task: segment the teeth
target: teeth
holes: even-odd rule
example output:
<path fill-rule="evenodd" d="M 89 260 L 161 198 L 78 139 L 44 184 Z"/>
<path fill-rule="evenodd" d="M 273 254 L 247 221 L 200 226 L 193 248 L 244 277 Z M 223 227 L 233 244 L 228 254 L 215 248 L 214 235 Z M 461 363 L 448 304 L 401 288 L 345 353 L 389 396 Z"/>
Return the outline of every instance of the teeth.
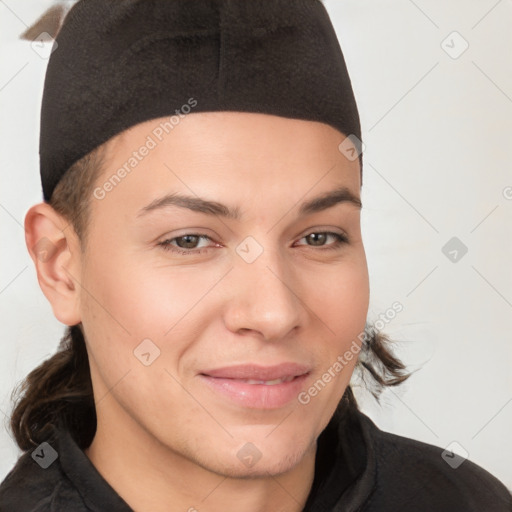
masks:
<path fill-rule="evenodd" d="M 243 382 L 249 384 L 271 385 L 274 385 L 279 384 L 284 382 L 288 382 L 294 379 L 294 378 L 295 377 L 291 376 L 290 377 L 280 378 L 272 380 L 266 381 L 261 380 L 245 379 L 239 379 Z"/>

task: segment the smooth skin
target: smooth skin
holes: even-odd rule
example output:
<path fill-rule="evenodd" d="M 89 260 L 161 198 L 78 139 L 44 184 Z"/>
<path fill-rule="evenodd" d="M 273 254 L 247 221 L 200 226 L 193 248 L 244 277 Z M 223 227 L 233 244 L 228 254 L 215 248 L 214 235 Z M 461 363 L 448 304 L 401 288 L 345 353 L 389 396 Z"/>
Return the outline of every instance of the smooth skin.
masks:
<path fill-rule="evenodd" d="M 39 283 L 58 320 L 67 326 L 82 323 L 85 332 L 98 419 L 97 433 L 85 454 L 118 494 L 137 512 L 189 511 L 300 512 L 312 487 L 317 438 L 327 425 L 351 378 L 356 357 L 305 405 L 295 398 L 281 407 L 267 409 L 240 405 L 206 386 L 200 373 L 207 369 L 250 363 L 266 366 L 292 361 L 312 368 L 302 388 L 307 392 L 364 331 L 369 301 L 368 269 L 360 228 L 360 207 L 345 200 L 320 211 L 299 216 L 300 204 L 343 186 L 360 199 L 360 171 L 358 159 L 350 160 L 337 148 L 346 136 L 326 124 L 262 114 L 235 112 L 191 113 L 184 118 L 156 144 L 114 187 L 103 186 L 144 143 L 164 118 L 141 123 L 108 141 L 106 165 L 95 186 L 110 190 L 100 199 L 91 196 L 91 220 L 84 254 L 68 221 L 43 202 L 29 209 L 25 221 L 27 246 L 36 266 Z M 178 193 L 221 203 L 240 212 L 239 220 L 171 205 L 138 216 L 142 208 L 168 193 Z M 147 338 L 161 351 L 151 364 L 143 365 L 133 352 Z M 248 442 L 256 446 L 262 457 L 250 467 L 236 455 Z M 56 247 L 50 258 L 38 258 L 34 246 L 45 236 Z M 250 264 L 236 250 L 240 246 L 254 252 L 259 246 L 264 251 Z M 337 243 L 336 235 L 321 233 L 346 235 L 348 242 Z M 250 236 L 259 245 L 244 246 Z"/>

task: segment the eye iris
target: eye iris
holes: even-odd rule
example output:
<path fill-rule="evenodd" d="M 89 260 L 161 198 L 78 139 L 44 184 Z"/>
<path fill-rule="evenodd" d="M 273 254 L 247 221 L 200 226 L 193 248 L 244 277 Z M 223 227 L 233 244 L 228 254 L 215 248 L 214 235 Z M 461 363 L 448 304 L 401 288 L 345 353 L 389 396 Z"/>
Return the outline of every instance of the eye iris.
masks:
<path fill-rule="evenodd" d="M 186 235 L 184 236 L 178 237 L 176 240 L 177 245 L 181 248 L 194 248 L 199 240 L 199 236 L 197 235 Z M 183 244 L 179 242 L 184 240 L 186 240 L 185 245 L 183 245 Z"/>
<path fill-rule="evenodd" d="M 328 235 L 325 233 L 312 233 L 308 235 L 307 234 L 308 241 L 311 241 L 316 242 L 312 244 L 313 245 L 323 245 Z M 321 243 L 315 243 L 319 241 Z"/>

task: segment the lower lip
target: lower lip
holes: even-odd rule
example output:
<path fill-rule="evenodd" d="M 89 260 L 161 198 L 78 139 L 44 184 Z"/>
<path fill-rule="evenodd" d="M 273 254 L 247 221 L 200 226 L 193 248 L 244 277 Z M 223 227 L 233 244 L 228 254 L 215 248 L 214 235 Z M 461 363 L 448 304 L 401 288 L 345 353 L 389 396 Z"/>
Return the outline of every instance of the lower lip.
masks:
<path fill-rule="evenodd" d="M 240 405 L 245 407 L 259 409 L 276 409 L 282 407 L 298 397 L 309 374 L 305 374 L 295 378 L 291 381 L 273 385 L 257 384 L 249 384 L 239 380 L 224 378 L 216 378 L 205 375 L 199 375 L 202 379 L 210 388 Z"/>

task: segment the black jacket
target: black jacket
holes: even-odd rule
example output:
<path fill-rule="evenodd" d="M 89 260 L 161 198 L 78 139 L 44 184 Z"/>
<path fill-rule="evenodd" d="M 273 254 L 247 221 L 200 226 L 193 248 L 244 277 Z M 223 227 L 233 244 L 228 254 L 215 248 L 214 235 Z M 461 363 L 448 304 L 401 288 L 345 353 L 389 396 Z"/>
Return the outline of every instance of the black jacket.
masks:
<path fill-rule="evenodd" d="M 512 511 L 512 495 L 502 483 L 484 469 L 468 460 L 456 467 L 450 454 L 442 456 L 442 448 L 382 431 L 365 415 L 356 409 L 342 416 L 336 413 L 319 438 L 318 443 L 314 483 L 304 510 L 310 512 L 497 512 Z M 51 460 L 51 449 L 45 446 L 23 454 L 0 485 L 0 512 L 134 512 L 99 473 L 66 430 L 55 428 L 47 443 L 59 454 L 47 469 L 41 468 Z"/>

